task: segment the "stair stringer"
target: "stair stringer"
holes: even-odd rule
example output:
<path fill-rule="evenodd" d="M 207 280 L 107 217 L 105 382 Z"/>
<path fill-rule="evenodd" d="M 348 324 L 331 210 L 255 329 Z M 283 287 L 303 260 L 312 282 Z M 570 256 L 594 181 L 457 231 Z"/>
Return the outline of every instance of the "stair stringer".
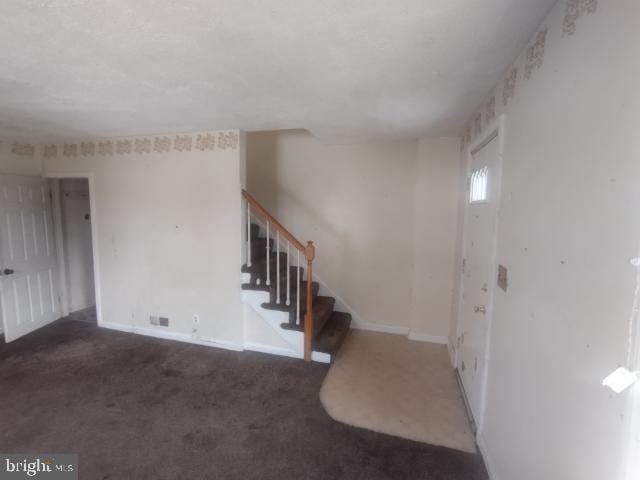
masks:
<path fill-rule="evenodd" d="M 253 309 L 258 315 L 263 320 L 282 338 L 289 347 L 289 350 L 278 349 L 277 351 L 265 352 L 296 358 L 304 358 L 304 336 L 303 332 L 282 328 L 280 324 L 289 322 L 289 313 L 280 311 L 262 308 L 262 303 L 268 303 L 270 299 L 269 292 L 253 290 L 242 290 L 242 301 Z M 331 359 L 330 355 L 322 352 L 312 352 L 312 360 L 323 363 L 330 363 Z M 243 281 L 249 282 L 249 279 L 244 276 L 249 274 L 243 274 Z M 246 349 L 251 350 L 251 346 L 245 345 Z"/>

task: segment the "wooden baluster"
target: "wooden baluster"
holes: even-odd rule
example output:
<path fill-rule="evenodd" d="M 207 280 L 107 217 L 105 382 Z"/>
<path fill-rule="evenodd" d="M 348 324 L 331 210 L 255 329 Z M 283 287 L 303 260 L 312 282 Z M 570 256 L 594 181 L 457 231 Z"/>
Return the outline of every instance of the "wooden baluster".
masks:
<path fill-rule="evenodd" d="M 315 248 L 312 241 L 308 241 L 304 252 L 307 262 L 306 307 L 306 311 L 304 323 L 304 361 L 311 361 L 313 341 L 313 334 L 314 330 L 313 321 L 312 292 L 312 263 L 315 257 Z"/>
<path fill-rule="evenodd" d="M 297 253 L 297 262 L 296 295 L 296 325 L 300 325 L 300 285 L 301 281 L 300 268 L 300 251 L 296 249 Z"/>
<path fill-rule="evenodd" d="M 247 200 L 247 266 L 250 267 L 252 266 L 251 259 L 251 229 L 250 204 Z"/>
<path fill-rule="evenodd" d="M 290 307 L 290 242 L 287 242 L 287 270 L 286 274 L 287 278 L 286 297 L 286 305 Z"/>
<path fill-rule="evenodd" d="M 276 304 L 280 304 L 281 299 L 280 298 L 280 259 L 279 232 L 280 231 L 276 230 L 276 256 L 277 254 L 276 261 Z"/>
<path fill-rule="evenodd" d="M 266 282 L 266 286 L 270 286 L 271 282 L 270 281 L 270 241 L 269 226 L 269 222 L 267 219 L 266 224 L 266 277 L 267 275 Z"/>

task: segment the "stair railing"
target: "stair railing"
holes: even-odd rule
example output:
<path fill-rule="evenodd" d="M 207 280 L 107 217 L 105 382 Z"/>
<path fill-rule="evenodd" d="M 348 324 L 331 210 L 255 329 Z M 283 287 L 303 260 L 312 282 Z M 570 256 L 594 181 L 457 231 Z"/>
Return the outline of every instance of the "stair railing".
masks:
<path fill-rule="evenodd" d="M 280 303 L 281 299 L 280 292 L 280 238 L 283 237 L 287 242 L 286 250 L 287 260 L 286 278 L 287 282 L 285 305 L 290 306 L 291 257 L 290 252 L 290 246 L 297 250 L 296 301 L 296 323 L 300 326 L 300 287 L 301 283 L 300 266 L 300 252 L 304 255 L 307 263 L 306 302 L 306 310 L 304 318 L 304 361 L 310 361 L 312 352 L 312 342 L 314 334 L 313 319 L 313 304 L 312 285 L 313 281 L 312 264 L 315 257 L 315 247 L 310 240 L 305 246 L 299 241 L 266 210 L 256 199 L 243 189 L 242 194 L 247 203 L 247 239 L 246 243 L 247 263 L 248 268 L 252 266 L 251 251 L 251 216 L 257 213 L 261 215 L 265 223 L 266 233 L 266 272 L 265 285 L 271 286 L 270 258 L 271 252 L 271 228 L 275 229 L 276 249 L 276 303 Z"/>

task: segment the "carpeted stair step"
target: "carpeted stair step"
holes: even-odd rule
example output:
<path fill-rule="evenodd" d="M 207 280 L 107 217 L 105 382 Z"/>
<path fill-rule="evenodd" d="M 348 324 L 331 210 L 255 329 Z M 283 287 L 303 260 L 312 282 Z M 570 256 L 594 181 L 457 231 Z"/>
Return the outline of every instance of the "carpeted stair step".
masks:
<path fill-rule="evenodd" d="M 276 282 L 278 277 L 276 271 L 278 264 L 275 251 L 275 241 L 272 237 L 268 239 L 260 235 L 261 229 L 260 225 L 252 223 L 249 228 L 249 235 L 251 239 L 251 253 L 252 266 L 242 265 L 241 272 L 250 274 L 250 282 L 242 284 L 242 289 L 265 291 L 270 293 L 270 301 L 262 304 L 264 309 L 281 311 L 289 313 L 289 322 L 280 324 L 283 329 L 304 331 L 304 318 L 306 311 L 307 281 L 302 281 L 300 285 L 300 325 L 296 325 L 297 291 L 298 268 L 292 264 L 289 268 L 289 285 L 290 305 L 286 306 L 287 288 L 287 254 L 283 251 L 279 253 L 280 287 L 280 293 L 281 303 L 276 304 L 277 287 Z M 334 311 L 335 301 L 334 297 L 318 296 L 319 290 L 319 282 L 312 282 L 314 328 L 313 335 L 313 351 L 330 354 L 332 361 L 349 331 L 351 320 L 351 315 L 347 313 Z M 267 257 L 267 247 L 270 253 L 269 260 L 270 286 L 266 284 Z M 304 268 L 301 267 L 299 271 L 302 280 L 304 276 Z M 296 255 L 294 249 L 292 258 Z"/>
<path fill-rule="evenodd" d="M 347 313 L 334 311 L 325 325 L 313 342 L 313 351 L 326 353 L 331 355 L 332 360 L 344 341 L 349 331 L 352 317 Z"/>
<path fill-rule="evenodd" d="M 267 276 L 266 273 L 266 258 L 260 258 L 253 262 L 250 268 L 246 264 L 242 266 L 241 271 L 244 273 L 251 273 L 251 279 L 250 284 L 254 285 L 258 284 L 258 279 L 260 279 L 260 285 L 265 285 Z M 280 253 L 280 274 L 281 286 L 284 283 L 286 289 L 286 253 Z M 275 285 L 277 274 L 277 261 L 276 256 L 274 253 L 270 259 L 270 272 L 271 284 Z M 295 282 L 297 278 L 298 268 L 294 266 L 290 266 L 290 285 L 295 287 Z M 301 278 L 304 278 L 304 268 L 300 267 Z"/>
<path fill-rule="evenodd" d="M 241 271 L 244 273 L 252 273 L 258 271 L 264 271 L 266 268 L 266 257 L 262 257 L 264 258 L 252 259 L 252 264 L 250 268 L 247 264 L 243 264 Z M 271 269 L 274 274 L 277 263 L 276 254 L 272 252 L 270 259 Z M 281 271 L 286 268 L 286 253 L 280 252 L 280 267 Z"/>
<path fill-rule="evenodd" d="M 313 333 L 314 338 L 323 327 L 331 315 L 335 304 L 335 299 L 332 297 L 318 296 L 313 300 L 314 334 Z M 301 325 L 297 325 L 294 323 L 282 323 L 281 326 L 284 329 L 302 331 L 304 331 L 304 316 L 301 316 Z"/>
<path fill-rule="evenodd" d="M 271 296 L 271 301 L 262 304 L 262 307 L 266 309 L 289 312 L 290 316 L 289 324 L 294 325 L 296 318 L 296 297 L 297 293 L 295 283 L 291 284 L 290 289 L 290 305 L 286 306 L 286 282 L 281 287 L 280 294 L 281 300 L 280 304 L 276 303 L 276 296 L 277 292 L 274 284 L 272 285 L 270 290 Z M 308 282 L 304 281 L 300 285 L 300 315 L 302 319 L 306 311 L 306 300 L 307 296 L 306 291 Z M 312 300 L 317 297 L 319 290 L 319 284 L 316 282 L 312 282 Z"/>
<path fill-rule="evenodd" d="M 282 270 L 280 277 L 280 298 L 282 303 L 286 300 L 287 294 L 287 279 Z M 293 299 L 297 291 L 296 281 L 297 279 L 297 270 L 289 280 L 290 297 Z M 273 289 L 270 299 L 270 303 L 276 303 L 277 287 L 275 278 L 272 282 Z M 301 268 L 301 281 L 300 290 L 303 295 L 306 290 L 306 280 L 304 280 L 304 273 Z M 312 289 L 315 290 L 313 298 L 316 296 L 319 289 L 319 284 L 316 288 L 317 282 L 312 282 Z"/>
<path fill-rule="evenodd" d="M 251 246 L 251 258 L 253 262 L 266 257 L 267 238 L 256 238 L 252 239 Z M 269 246 L 271 251 L 273 251 L 274 242 L 273 239 L 270 239 Z"/>
<path fill-rule="evenodd" d="M 259 237 L 260 230 L 260 226 L 257 224 L 252 223 L 250 226 L 250 235 L 252 240 Z"/>
<path fill-rule="evenodd" d="M 260 269 L 253 269 L 253 267 L 249 267 L 247 271 L 243 270 L 244 273 L 251 273 L 251 279 L 249 283 L 242 283 L 244 289 L 254 289 L 264 291 L 269 291 L 275 287 L 276 279 L 275 268 L 273 265 L 270 272 L 271 279 L 270 286 L 267 286 L 266 281 L 266 272 L 264 268 Z M 295 288 L 295 284 L 298 272 L 296 267 L 290 267 L 289 273 L 290 277 L 290 288 Z M 286 277 L 286 267 L 281 269 L 280 277 Z M 285 291 L 283 298 L 286 298 L 286 282 L 285 285 L 281 291 L 281 296 Z M 300 268 L 301 278 L 304 278 L 304 270 Z M 252 288 L 254 287 L 261 287 L 259 288 Z"/>

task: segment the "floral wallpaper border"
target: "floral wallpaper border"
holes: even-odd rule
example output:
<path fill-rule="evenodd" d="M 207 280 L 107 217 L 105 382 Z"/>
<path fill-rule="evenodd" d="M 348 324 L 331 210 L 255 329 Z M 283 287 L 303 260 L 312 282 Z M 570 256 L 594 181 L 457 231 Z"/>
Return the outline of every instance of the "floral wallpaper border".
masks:
<path fill-rule="evenodd" d="M 562 32 L 563 36 L 569 35 L 570 36 L 574 34 L 576 30 L 576 25 L 578 20 L 585 15 L 592 14 L 596 12 L 598 5 L 598 0 L 566 0 L 566 9 L 562 24 Z"/>
<path fill-rule="evenodd" d="M 524 77 L 527 81 L 530 79 L 534 70 L 541 68 L 543 61 L 545 47 L 548 28 L 544 28 L 538 32 L 535 38 L 535 42 L 526 49 L 526 62 L 524 70 Z"/>
<path fill-rule="evenodd" d="M 64 157 L 84 157 L 97 155 L 102 156 L 160 153 L 175 151 L 179 152 L 202 151 L 209 151 L 217 149 L 237 149 L 239 144 L 239 135 L 237 131 L 224 132 L 193 134 L 187 134 L 168 136 L 145 137 L 129 139 L 106 139 L 99 141 L 67 142 L 62 145 L 62 150 L 61 154 L 56 144 L 45 144 L 43 154 L 43 158 L 56 158 L 59 153 Z"/>
<path fill-rule="evenodd" d="M 33 144 L 14 141 L 11 148 L 11 153 L 21 156 L 33 156 L 35 153 L 35 147 Z"/>
<path fill-rule="evenodd" d="M 110 156 L 115 155 L 166 153 L 173 151 L 179 152 L 202 151 L 237 149 L 239 145 L 239 133 L 235 131 L 221 131 L 221 132 L 156 136 L 150 137 L 93 140 L 58 143 L 46 143 L 43 147 L 43 158 L 70 157 Z M 38 143 L 26 143 L 15 141 L 11 145 L 11 153 L 22 156 L 35 156 Z"/>
<path fill-rule="evenodd" d="M 496 96 L 500 95 L 502 100 L 500 108 L 504 111 L 516 94 L 517 89 L 520 88 L 520 80 L 531 80 L 535 71 L 543 67 L 543 62 L 549 35 L 549 30 L 548 26 L 543 26 L 535 34 L 524 51 L 510 68 L 501 81 L 497 88 L 476 112 L 472 116 L 463 130 L 460 148 L 463 152 L 482 131 L 497 115 Z M 564 0 L 564 13 L 561 17 L 561 37 L 574 35 L 576 31 L 578 20 L 587 15 L 594 14 L 597 10 L 599 0 Z M 497 93 L 501 86 L 501 94 Z M 481 121 L 484 116 L 484 123 Z"/>

